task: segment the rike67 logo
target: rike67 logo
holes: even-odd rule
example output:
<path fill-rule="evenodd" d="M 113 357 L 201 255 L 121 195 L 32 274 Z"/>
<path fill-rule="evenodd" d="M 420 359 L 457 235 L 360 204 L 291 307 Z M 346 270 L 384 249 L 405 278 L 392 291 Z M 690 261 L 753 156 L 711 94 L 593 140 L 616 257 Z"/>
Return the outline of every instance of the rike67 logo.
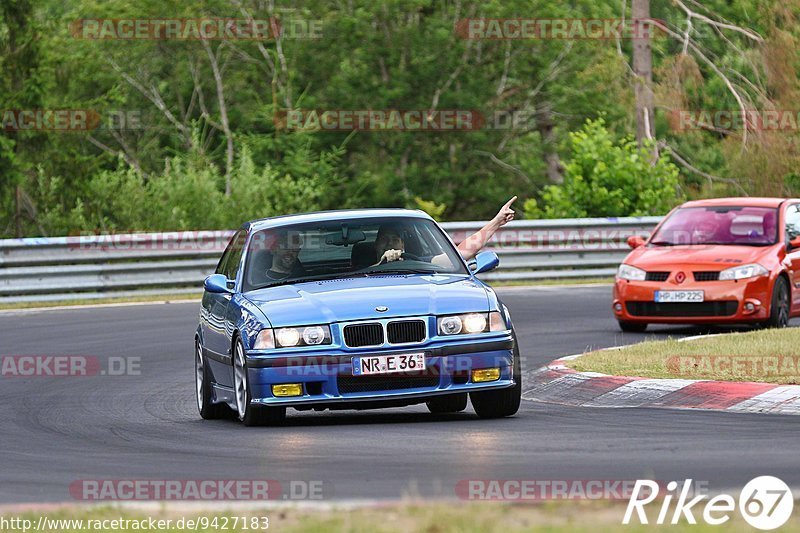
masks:
<path fill-rule="evenodd" d="M 687 478 L 680 487 L 677 481 L 671 481 L 667 485 L 655 523 L 661 525 L 668 523 L 677 525 L 683 517 L 689 524 L 698 524 L 694 513 L 700 513 L 704 522 L 710 525 L 719 525 L 728 522 L 738 506 L 738 511 L 749 525 L 760 530 L 773 530 L 785 524 L 792 514 L 794 502 L 791 490 L 781 479 L 771 476 L 760 476 L 749 481 L 742 490 L 737 501 L 733 496 L 726 494 L 711 496 L 704 494 L 693 496 L 692 480 Z M 637 480 L 621 523 L 630 525 L 634 512 L 640 524 L 649 524 L 645 507 L 655 501 L 660 495 L 660 485 L 652 480 Z"/>

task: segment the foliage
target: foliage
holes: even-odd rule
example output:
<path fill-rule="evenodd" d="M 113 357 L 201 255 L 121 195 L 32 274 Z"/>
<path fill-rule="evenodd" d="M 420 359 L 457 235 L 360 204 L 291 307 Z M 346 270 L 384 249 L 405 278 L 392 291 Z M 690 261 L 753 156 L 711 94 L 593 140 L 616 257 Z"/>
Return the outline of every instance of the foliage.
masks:
<path fill-rule="evenodd" d="M 704 173 L 676 168 L 661 160 L 652 169 L 626 138 L 636 128 L 630 62 L 632 39 L 578 39 L 470 40 L 453 30 L 457 20 L 471 18 L 515 19 L 533 13 L 540 19 L 610 19 L 622 16 L 618 0 L 577 0 L 566 4 L 535 0 L 488 0 L 480 3 L 358 0 L 347 1 L 173 0 L 17 0 L 0 3 L 0 98 L 4 109 L 88 109 L 101 113 L 101 126 L 90 132 L 0 131 L 0 235 L 52 235 L 107 228 L 176 229 L 188 227 L 229 228 L 256 216 L 314 209 L 403 206 L 417 206 L 445 220 L 488 219 L 511 194 L 518 194 L 529 217 L 604 213 L 618 215 L 661 213 L 676 199 L 678 186 L 689 197 L 731 194 L 800 194 L 796 170 L 800 159 L 798 130 L 751 135 L 743 147 L 742 131 L 675 130 L 668 117 L 679 109 L 735 109 L 738 103 L 719 73 L 726 73 L 755 107 L 793 110 L 800 94 L 798 1 L 715 0 L 691 5 L 705 16 L 756 31 L 764 40 L 756 45 L 739 31 L 715 30 L 696 17 L 691 36 L 720 72 L 676 38 L 653 39 L 656 137 Z M 81 39 L 72 32 L 77 19 L 248 17 L 319 23 L 322 37 L 254 40 Z M 301 109 L 376 110 L 475 110 L 487 119 L 483 126 L 470 131 L 294 131 L 283 128 L 281 113 Z M 687 15 L 674 4 L 651 2 L 651 16 L 685 32 Z M 124 125 L 108 122 L 112 112 L 123 112 L 137 119 Z M 607 135 L 583 125 L 602 116 Z M 565 185 L 554 185 L 553 169 L 563 168 Z M 15 200 L 18 187 L 25 201 L 20 218 Z"/>
<path fill-rule="evenodd" d="M 433 219 L 438 221 L 442 220 L 442 216 L 447 206 L 444 204 L 438 204 L 432 201 L 423 199 L 418 196 L 414 197 L 414 208 L 422 210 L 432 217 Z"/>
<path fill-rule="evenodd" d="M 524 205 L 526 218 L 568 218 L 614 216 L 636 216 L 654 214 L 665 214 L 678 200 L 679 170 L 663 153 L 656 161 L 652 162 L 652 146 L 639 147 L 631 137 L 615 142 L 602 119 L 587 120 L 582 129 L 570 134 L 572 157 L 565 165 L 566 173 L 564 184 L 547 186 L 542 195 L 544 205 L 540 208 L 534 200 L 528 200 Z"/>
<path fill-rule="evenodd" d="M 237 163 L 231 176 L 231 194 L 226 196 L 220 185 L 225 179 L 219 167 L 201 159 L 178 156 L 168 159 L 163 170 L 146 178 L 139 172 L 122 164 L 118 170 L 104 170 L 88 181 L 85 194 L 78 198 L 73 208 L 65 212 L 59 209 L 46 211 L 43 219 L 49 227 L 63 233 L 74 232 L 76 227 L 91 231 L 128 231 L 233 228 L 248 220 L 295 212 L 319 209 L 322 204 L 324 190 L 335 177 L 330 168 L 325 172 L 313 171 L 295 176 L 287 174 L 268 164 L 261 166 L 255 164 L 248 148 L 244 145 L 239 153 Z M 39 178 L 43 198 L 51 205 L 55 205 L 64 186 L 63 178 L 48 178 L 40 173 Z"/>

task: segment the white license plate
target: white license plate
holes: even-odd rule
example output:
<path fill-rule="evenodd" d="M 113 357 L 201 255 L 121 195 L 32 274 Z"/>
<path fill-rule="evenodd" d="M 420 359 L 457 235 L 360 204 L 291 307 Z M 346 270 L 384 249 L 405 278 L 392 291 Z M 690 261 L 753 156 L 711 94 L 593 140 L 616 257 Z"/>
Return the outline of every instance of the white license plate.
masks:
<path fill-rule="evenodd" d="M 413 353 L 409 354 L 402 354 L 373 356 L 353 357 L 353 375 L 358 376 L 362 375 L 381 374 L 416 371 L 425 370 L 426 366 L 424 353 Z"/>
<path fill-rule="evenodd" d="M 679 291 L 655 291 L 655 302 L 660 303 L 672 303 L 683 302 L 698 303 L 704 301 L 704 291 L 697 291 L 689 290 L 683 291 L 677 290 Z"/>

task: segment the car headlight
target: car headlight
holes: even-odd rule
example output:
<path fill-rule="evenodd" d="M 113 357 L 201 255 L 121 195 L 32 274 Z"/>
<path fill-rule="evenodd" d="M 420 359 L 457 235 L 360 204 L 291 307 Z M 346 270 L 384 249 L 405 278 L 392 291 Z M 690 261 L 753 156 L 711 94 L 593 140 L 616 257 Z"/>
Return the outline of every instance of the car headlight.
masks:
<path fill-rule="evenodd" d="M 311 326 L 289 327 L 279 328 L 274 330 L 270 329 L 264 329 L 258 335 L 254 344 L 254 350 L 269 349 L 286 347 L 309 346 L 327 344 L 331 344 L 331 338 L 330 327 L 327 325 L 313 325 Z"/>
<path fill-rule="evenodd" d="M 617 277 L 621 279 L 637 281 L 644 281 L 646 278 L 646 273 L 644 270 L 625 264 L 621 264 L 618 269 L 617 273 Z"/>
<path fill-rule="evenodd" d="M 489 313 L 470 313 L 458 315 L 443 316 L 437 319 L 439 335 L 476 334 L 491 331 L 504 331 L 508 329 L 502 316 L 499 312 L 494 311 Z"/>
<path fill-rule="evenodd" d="M 296 328 L 286 328 L 276 329 L 275 336 L 278 346 L 283 347 L 288 347 L 297 346 L 301 338 L 300 331 Z"/>
<path fill-rule="evenodd" d="M 742 265 L 726 269 L 720 272 L 719 280 L 736 280 L 768 275 L 769 271 L 761 265 L 756 263 L 757 264 L 750 264 Z"/>

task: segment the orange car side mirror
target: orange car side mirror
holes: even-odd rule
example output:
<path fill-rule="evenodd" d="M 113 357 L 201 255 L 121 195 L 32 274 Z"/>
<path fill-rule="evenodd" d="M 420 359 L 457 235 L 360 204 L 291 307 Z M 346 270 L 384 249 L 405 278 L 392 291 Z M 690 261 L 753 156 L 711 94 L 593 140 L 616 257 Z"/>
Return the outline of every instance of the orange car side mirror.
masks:
<path fill-rule="evenodd" d="M 794 250 L 800 248 L 800 236 L 798 236 L 791 240 L 788 244 L 788 249 L 790 250 Z"/>
<path fill-rule="evenodd" d="M 635 249 L 644 245 L 646 241 L 642 236 L 635 235 L 628 237 L 627 242 L 628 246 L 632 249 Z"/>

